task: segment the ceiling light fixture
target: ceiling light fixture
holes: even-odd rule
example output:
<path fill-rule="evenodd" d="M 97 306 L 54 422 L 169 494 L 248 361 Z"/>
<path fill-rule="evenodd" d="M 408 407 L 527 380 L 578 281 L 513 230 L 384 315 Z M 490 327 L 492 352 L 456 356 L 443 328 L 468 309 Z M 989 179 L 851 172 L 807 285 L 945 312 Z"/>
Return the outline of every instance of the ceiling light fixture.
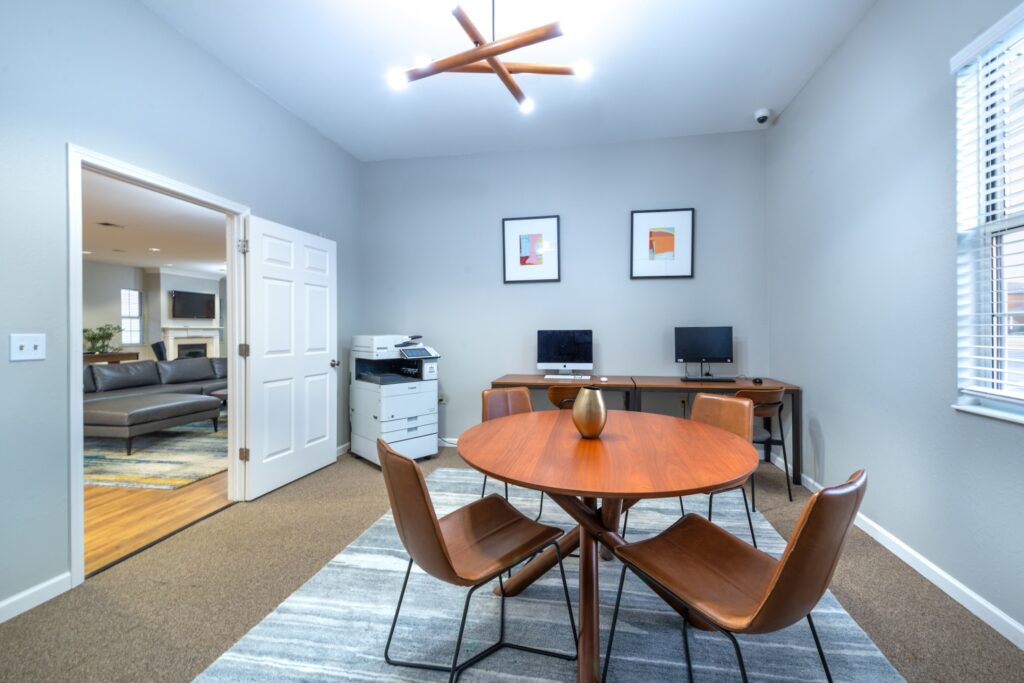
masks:
<path fill-rule="evenodd" d="M 90 255 L 93 253 L 92 251 L 84 250 L 82 251 L 83 255 Z"/>
<path fill-rule="evenodd" d="M 415 60 L 413 67 L 405 70 L 394 68 L 387 73 L 387 82 L 394 90 L 404 90 L 411 82 L 444 72 L 495 74 L 502 82 L 519 104 L 520 110 L 526 115 L 535 109 L 534 101 L 526 96 L 514 79 L 512 74 L 575 75 L 585 79 L 593 70 L 588 62 L 579 62 L 574 66 L 555 65 L 523 62 L 502 62 L 498 56 L 520 48 L 546 41 L 563 35 L 563 22 L 556 22 L 496 40 L 494 28 L 494 0 L 492 0 L 492 39 L 489 43 L 458 4 L 452 10 L 453 15 L 475 46 L 471 49 L 437 60 L 420 57 Z"/>
<path fill-rule="evenodd" d="M 154 252 L 159 252 L 162 250 L 159 248 L 151 247 L 147 249 L 149 250 L 147 251 Z"/>

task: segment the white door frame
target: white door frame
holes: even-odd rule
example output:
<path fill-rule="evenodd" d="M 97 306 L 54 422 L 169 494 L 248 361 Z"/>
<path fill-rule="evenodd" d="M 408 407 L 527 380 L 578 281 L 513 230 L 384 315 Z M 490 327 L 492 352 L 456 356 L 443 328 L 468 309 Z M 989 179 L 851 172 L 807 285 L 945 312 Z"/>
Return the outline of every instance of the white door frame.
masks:
<path fill-rule="evenodd" d="M 223 213 L 226 217 L 227 295 L 229 313 L 227 322 L 229 403 L 228 408 L 229 439 L 228 450 L 228 497 L 232 500 L 244 500 L 244 478 L 238 454 L 246 433 L 246 374 L 244 360 L 238 355 L 238 344 L 244 337 L 246 328 L 245 275 L 245 259 L 236 246 L 246 235 L 250 211 L 247 207 L 104 155 L 68 143 L 68 280 L 69 455 L 69 550 L 72 588 L 84 582 L 84 501 L 82 313 L 83 305 L 82 262 L 83 228 L 82 171 L 89 170 Z"/>

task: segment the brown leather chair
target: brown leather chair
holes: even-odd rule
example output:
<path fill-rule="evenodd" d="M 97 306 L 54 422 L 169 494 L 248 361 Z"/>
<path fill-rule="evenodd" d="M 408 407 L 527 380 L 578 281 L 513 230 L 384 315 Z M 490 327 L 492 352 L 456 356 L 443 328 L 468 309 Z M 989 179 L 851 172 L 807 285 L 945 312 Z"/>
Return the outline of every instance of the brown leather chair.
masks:
<path fill-rule="evenodd" d="M 765 460 L 769 459 L 772 445 L 781 445 L 784 459 L 784 467 L 787 491 L 790 502 L 793 502 L 789 471 L 788 455 L 784 435 L 784 428 L 782 414 L 784 403 L 784 389 L 749 389 L 736 392 L 735 396 L 752 400 L 754 404 L 754 414 L 755 420 L 761 418 L 762 425 L 754 424 L 752 442 L 765 448 Z M 779 426 L 780 438 L 774 439 L 772 432 L 772 419 L 776 418 Z M 756 511 L 756 499 L 752 482 L 751 497 L 752 508 Z"/>
<path fill-rule="evenodd" d="M 714 394 L 698 393 L 695 398 L 692 407 L 690 419 L 730 431 L 746 441 L 751 441 L 753 432 L 753 402 L 747 398 L 739 398 Z M 716 494 L 737 489 L 742 492 L 753 546 L 758 547 L 752 522 L 751 509 L 744 486 L 749 481 L 753 491 L 755 475 L 753 473 L 747 479 L 735 486 L 711 492 L 708 497 L 708 521 L 712 519 L 713 499 Z"/>
<path fill-rule="evenodd" d="M 526 412 L 533 412 L 532 402 L 528 388 L 524 387 L 487 389 L 482 392 L 482 421 L 487 421 L 493 419 Z M 534 519 L 539 520 L 543 512 L 544 494 L 542 491 L 537 515 Z M 480 497 L 485 495 L 488 478 L 485 474 Z M 504 483 L 504 496 L 507 501 L 509 497 L 508 484 Z"/>
<path fill-rule="evenodd" d="M 734 647 L 743 681 L 748 680 L 742 654 L 734 634 L 764 634 L 784 629 L 806 617 L 827 679 L 833 680 L 810 613 L 827 590 L 866 490 L 867 476 L 862 469 L 851 476 L 846 483 L 816 492 L 807 502 L 780 560 L 744 543 L 702 517 L 691 513 L 654 538 L 618 547 L 615 552 L 623 564 L 604 666 L 607 672 L 627 567 L 662 594 L 684 618 L 683 636 L 689 679 L 693 680 L 687 630 L 688 624 L 704 630 L 717 630 L 727 635 Z"/>
<path fill-rule="evenodd" d="M 439 519 L 434 510 L 422 472 L 415 462 L 395 452 L 380 438 L 376 445 L 397 532 L 410 558 L 385 649 L 385 659 L 390 665 L 448 672 L 450 682 L 455 681 L 466 668 L 505 647 L 570 660 L 577 656 L 505 642 L 505 599 L 502 575 L 504 571 L 549 547 L 556 548 L 574 644 L 577 636 L 561 555 L 556 540 L 564 533 L 558 528 L 540 524 L 525 517 L 502 497 L 494 494 L 473 502 Z M 395 660 L 390 657 L 390 648 L 414 561 L 426 573 L 444 582 L 470 588 L 465 601 L 454 655 L 450 666 Z M 474 592 L 497 577 L 499 582 L 501 601 L 501 636 L 497 642 L 464 662 L 458 662 L 470 600 Z"/>
<path fill-rule="evenodd" d="M 582 387 L 578 386 L 550 386 L 547 390 L 547 397 L 550 403 L 555 407 L 561 409 L 571 409 L 579 392 Z"/>

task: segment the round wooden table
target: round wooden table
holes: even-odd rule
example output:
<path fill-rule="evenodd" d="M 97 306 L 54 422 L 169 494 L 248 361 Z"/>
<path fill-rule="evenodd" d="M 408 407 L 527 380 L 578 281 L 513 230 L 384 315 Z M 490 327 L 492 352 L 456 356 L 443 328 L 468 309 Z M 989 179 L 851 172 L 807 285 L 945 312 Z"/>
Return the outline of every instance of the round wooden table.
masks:
<path fill-rule="evenodd" d="M 492 420 L 470 428 L 459 437 L 458 451 L 467 463 L 489 476 L 516 485 L 545 492 L 580 524 L 558 541 L 564 556 L 580 546 L 580 628 L 578 681 L 598 681 L 600 669 L 598 578 L 598 543 L 612 549 L 625 543 L 618 533 L 618 520 L 622 509 L 643 498 L 658 498 L 703 493 L 739 484 L 755 471 L 759 458 L 752 444 L 725 430 L 684 419 L 648 413 L 609 410 L 606 426 L 599 440 L 582 439 L 574 426 L 569 410 L 530 412 Z M 558 558 L 551 548 L 505 582 L 506 595 L 517 594 L 553 567 Z"/>

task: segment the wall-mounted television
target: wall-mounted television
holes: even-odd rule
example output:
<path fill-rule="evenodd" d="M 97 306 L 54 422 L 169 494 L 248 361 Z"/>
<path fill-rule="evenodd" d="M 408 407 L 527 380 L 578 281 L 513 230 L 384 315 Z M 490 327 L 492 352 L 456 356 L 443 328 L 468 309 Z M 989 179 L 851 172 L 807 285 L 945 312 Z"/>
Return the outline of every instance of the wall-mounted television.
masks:
<path fill-rule="evenodd" d="M 175 291 L 171 291 L 172 311 L 171 317 L 178 319 L 215 319 L 215 294 Z"/>

